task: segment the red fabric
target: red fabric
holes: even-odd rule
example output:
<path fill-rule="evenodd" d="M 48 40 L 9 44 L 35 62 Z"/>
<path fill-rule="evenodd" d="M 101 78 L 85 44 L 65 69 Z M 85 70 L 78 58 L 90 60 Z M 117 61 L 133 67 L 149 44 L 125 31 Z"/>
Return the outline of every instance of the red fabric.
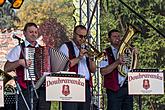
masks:
<path fill-rule="evenodd" d="M 74 48 L 72 42 L 66 42 L 67 48 L 68 46 L 69 54 L 69 58 L 70 60 L 76 58 L 75 51 L 74 53 Z M 78 64 L 74 65 L 73 67 L 69 67 L 69 71 L 71 72 L 75 72 L 78 73 Z M 69 66 L 70 66 L 70 65 L 69 64 Z"/>
<path fill-rule="evenodd" d="M 24 80 L 24 67 L 23 66 L 20 66 L 16 68 L 16 75 L 17 75 L 17 80 L 22 89 L 23 88 L 23 89 L 27 89 L 27 85 L 26 85 L 27 81 Z M 23 58 L 22 52 L 20 53 L 20 58 L 19 59 L 22 59 Z M 24 47 L 21 48 L 24 49 Z M 22 51 L 22 50 L 21 51 Z"/>
<path fill-rule="evenodd" d="M 24 80 L 24 67 L 22 66 L 20 66 L 16 68 L 17 80 L 19 84 L 19 85 L 22 87 L 20 88 L 27 89 L 27 85 L 25 84 L 28 82 Z"/>
<path fill-rule="evenodd" d="M 115 70 L 110 73 L 104 76 L 104 87 L 108 89 L 110 89 L 114 91 L 115 91 L 119 90 L 118 77 L 118 72 L 117 68 L 115 69 L 113 69 Z M 107 56 L 108 54 L 108 63 L 111 64 L 114 62 L 115 62 L 115 61 L 111 48 L 107 48 L 106 51 Z"/>
<path fill-rule="evenodd" d="M 74 72 L 78 73 L 78 64 L 75 65 L 72 67 L 71 68 L 69 64 L 69 70 L 70 72 Z M 74 58 L 75 58 L 70 52 L 69 50 L 69 58 L 70 60 Z"/>

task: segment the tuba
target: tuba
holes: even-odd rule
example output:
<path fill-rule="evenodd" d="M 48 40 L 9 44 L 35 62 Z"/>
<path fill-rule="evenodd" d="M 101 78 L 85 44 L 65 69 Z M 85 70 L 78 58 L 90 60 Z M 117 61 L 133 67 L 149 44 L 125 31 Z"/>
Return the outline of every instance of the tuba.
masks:
<path fill-rule="evenodd" d="M 118 54 L 117 52 L 117 57 L 118 59 L 120 55 L 123 55 L 125 60 L 125 64 L 123 65 L 118 65 L 118 70 L 123 77 L 124 75 L 124 77 L 128 75 L 126 74 L 130 71 L 128 70 L 135 69 L 137 65 L 137 54 L 133 49 L 133 47 L 129 45 L 129 42 L 134 35 L 140 32 L 139 29 L 134 26 L 129 24 L 126 32 L 123 38 L 122 39 L 119 49 Z"/>

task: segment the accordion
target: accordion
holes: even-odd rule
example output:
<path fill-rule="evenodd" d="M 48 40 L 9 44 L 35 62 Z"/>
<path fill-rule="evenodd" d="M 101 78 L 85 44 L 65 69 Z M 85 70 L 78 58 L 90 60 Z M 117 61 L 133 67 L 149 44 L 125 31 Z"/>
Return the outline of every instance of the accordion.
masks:
<path fill-rule="evenodd" d="M 24 79 L 27 80 L 36 80 L 40 78 L 43 74 L 45 72 L 54 72 L 63 71 L 67 71 L 67 70 L 69 66 L 69 58 L 62 53 L 57 50 L 53 48 L 47 47 L 30 48 L 32 47 L 28 48 L 25 48 L 24 51 L 26 60 L 27 59 L 32 61 L 32 63 L 30 67 L 29 68 L 25 68 L 24 71 Z"/>

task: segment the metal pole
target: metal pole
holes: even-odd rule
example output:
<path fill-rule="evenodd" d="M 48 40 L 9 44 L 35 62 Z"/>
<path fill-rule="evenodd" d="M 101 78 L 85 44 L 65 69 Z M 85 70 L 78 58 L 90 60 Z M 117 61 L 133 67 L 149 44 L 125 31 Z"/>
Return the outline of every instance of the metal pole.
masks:
<path fill-rule="evenodd" d="M 140 110 L 142 110 L 142 104 L 141 95 L 138 96 L 139 109 Z"/>
<path fill-rule="evenodd" d="M 80 6 L 79 12 L 80 16 L 79 15 L 80 19 L 79 25 L 80 24 L 82 24 L 82 0 L 80 0 L 79 4 Z"/>

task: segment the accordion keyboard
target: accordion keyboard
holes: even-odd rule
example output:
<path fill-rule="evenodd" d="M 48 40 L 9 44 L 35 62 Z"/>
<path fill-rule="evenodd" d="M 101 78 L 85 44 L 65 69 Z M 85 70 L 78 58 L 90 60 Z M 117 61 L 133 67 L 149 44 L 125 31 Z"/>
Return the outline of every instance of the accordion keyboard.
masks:
<path fill-rule="evenodd" d="M 24 79 L 27 80 L 35 80 L 36 79 L 35 76 L 34 64 L 34 60 L 35 48 L 25 48 L 25 59 L 27 60 L 31 60 L 32 62 L 30 66 L 30 67 L 24 69 L 24 73 L 26 73 L 24 75 Z"/>

